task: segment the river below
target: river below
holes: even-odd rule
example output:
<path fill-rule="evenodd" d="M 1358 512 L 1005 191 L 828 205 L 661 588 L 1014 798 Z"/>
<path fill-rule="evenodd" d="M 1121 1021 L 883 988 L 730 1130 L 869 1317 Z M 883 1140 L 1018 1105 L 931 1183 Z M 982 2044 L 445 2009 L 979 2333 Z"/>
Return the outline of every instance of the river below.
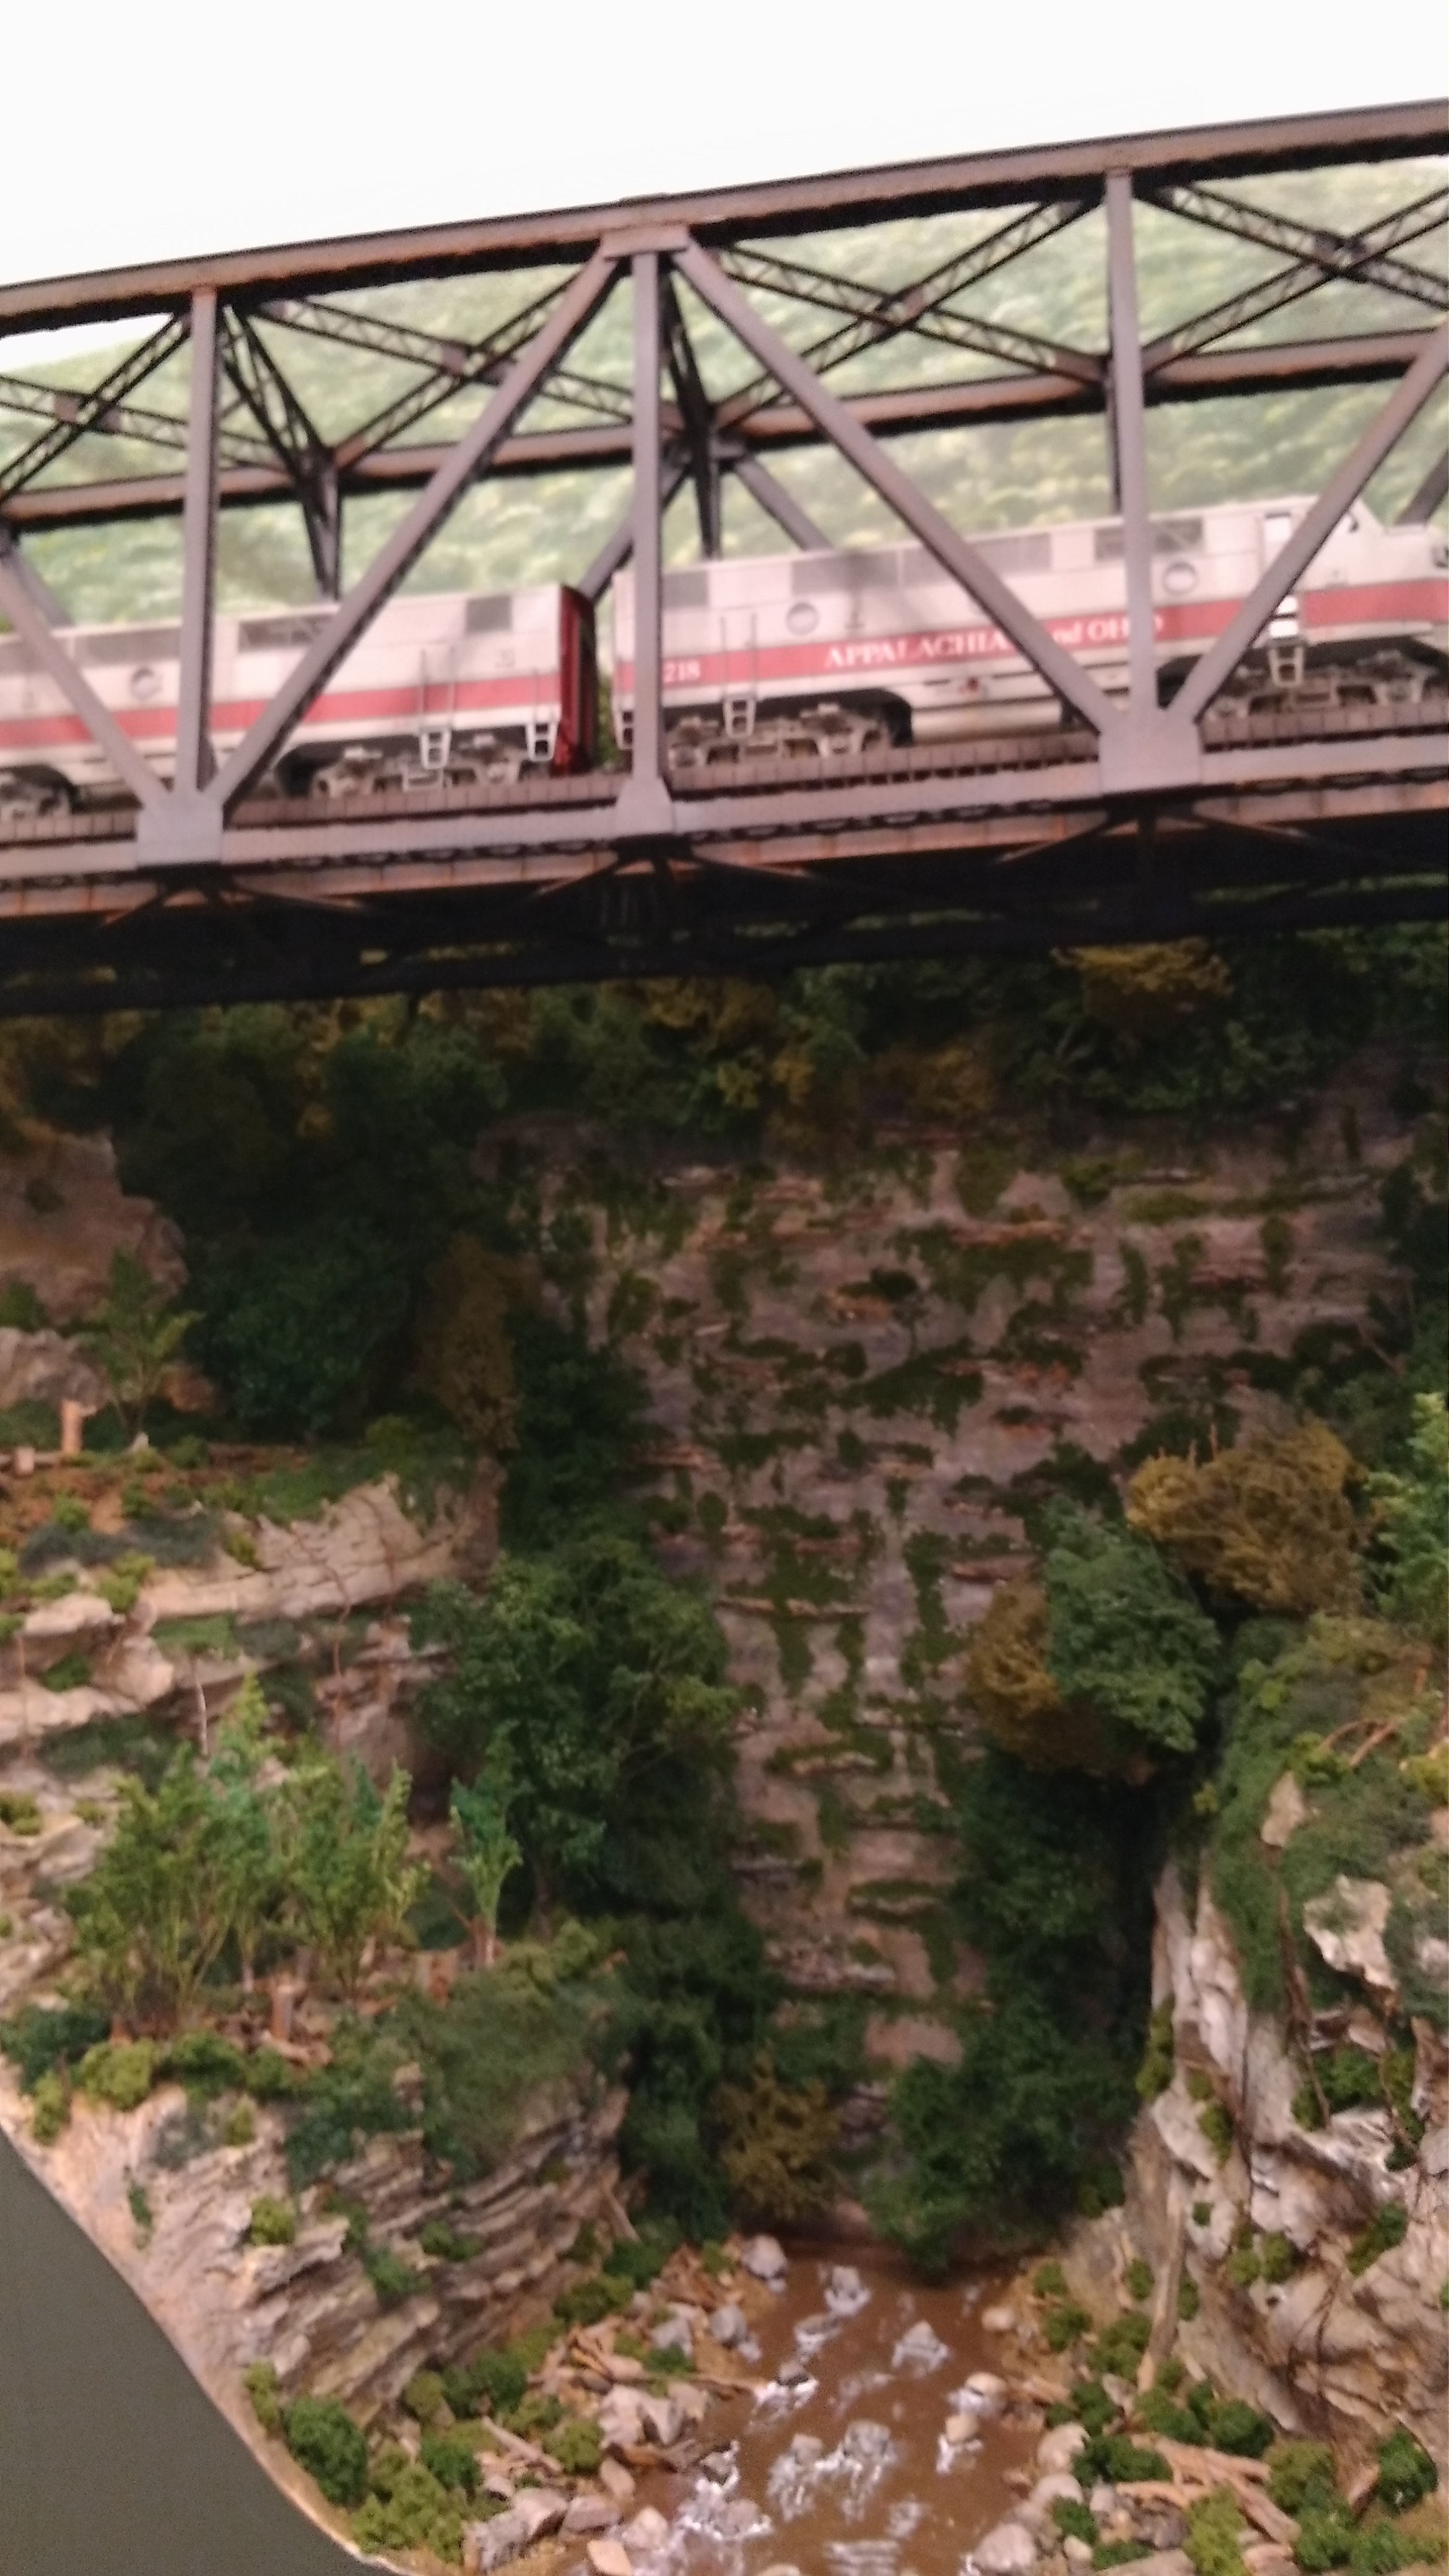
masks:
<path fill-rule="evenodd" d="M 849 2265 L 826 2256 L 796 2255 L 774 2294 L 752 2300 L 753 2370 L 765 2393 L 711 2408 L 709 2429 L 718 2444 L 692 2474 L 651 2478 L 647 2498 L 671 2523 L 667 2563 L 680 2576 L 761 2576 L 798 2569 L 802 2576 L 958 2576 L 964 2555 L 1020 2498 L 1007 2473 L 1029 2471 L 1042 2418 L 1003 2409 L 998 2393 L 968 2387 L 972 2375 L 992 2372 L 994 2354 L 980 2318 L 1002 2285 L 984 2273 L 945 2287 L 924 2286 L 882 2249 L 861 2249 Z"/>

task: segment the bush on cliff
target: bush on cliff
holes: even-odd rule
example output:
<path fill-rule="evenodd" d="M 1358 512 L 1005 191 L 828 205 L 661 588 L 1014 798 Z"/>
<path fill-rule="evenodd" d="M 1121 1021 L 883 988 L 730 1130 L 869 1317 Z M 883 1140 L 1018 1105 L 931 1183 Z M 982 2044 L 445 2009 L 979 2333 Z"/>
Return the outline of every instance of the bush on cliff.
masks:
<path fill-rule="evenodd" d="M 1058 1504 L 1046 1516 L 1040 1580 L 1023 1579 L 1000 1588 L 971 1638 L 967 1683 L 992 1742 L 1032 1767 L 1141 1778 L 1162 1755 L 1190 1752 L 1203 1723 L 1218 1662 L 1217 1633 L 1154 1546 L 1131 1530 L 1098 1522 L 1077 1506 Z"/>
<path fill-rule="evenodd" d="M 1219 1599 L 1290 1617 L 1352 1605 L 1357 1589 L 1354 1516 L 1345 1490 L 1358 1474 L 1348 1450 L 1324 1424 L 1309 1417 L 1286 1434 L 1259 1437 L 1204 1461 L 1164 1456 L 1148 1460 L 1137 1473 L 1129 1493 L 1127 1519 Z"/>

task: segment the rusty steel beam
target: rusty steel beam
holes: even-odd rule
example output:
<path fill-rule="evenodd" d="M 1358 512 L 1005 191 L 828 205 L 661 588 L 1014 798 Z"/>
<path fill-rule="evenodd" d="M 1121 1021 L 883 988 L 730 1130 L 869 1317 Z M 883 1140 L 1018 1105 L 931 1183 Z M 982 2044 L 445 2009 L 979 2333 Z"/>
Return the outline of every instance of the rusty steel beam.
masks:
<path fill-rule="evenodd" d="M 1436 156 L 1444 151 L 1446 104 L 1436 100 L 1211 125 L 885 166 L 877 169 L 387 232 L 375 235 L 202 255 L 0 287 L 0 333 L 149 316 L 178 305 L 203 286 L 226 298 L 250 294 L 312 296 L 467 271 L 581 261 L 604 234 L 628 225 L 684 224 L 711 244 L 784 237 L 975 207 L 1005 206 L 1099 188 L 1107 167 L 1123 167 L 1144 180 L 1200 184 L 1363 160 Z"/>

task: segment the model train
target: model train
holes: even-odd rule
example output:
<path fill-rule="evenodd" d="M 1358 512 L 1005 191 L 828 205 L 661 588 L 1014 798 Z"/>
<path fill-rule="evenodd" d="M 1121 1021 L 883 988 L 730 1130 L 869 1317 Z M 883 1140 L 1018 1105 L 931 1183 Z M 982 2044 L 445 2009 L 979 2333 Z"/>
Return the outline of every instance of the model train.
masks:
<path fill-rule="evenodd" d="M 1046 728 L 1061 721 L 1062 706 L 1046 682 L 925 549 L 916 544 L 716 560 L 664 575 L 663 694 L 670 762 L 684 771 L 766 756 L 855 754 L 874 745 Z M 587 600 L 553 584 L 506 593 L 406 595 L 382 610 L 294 730 L 274 780 L 283 791 L 331 797 L 382 788 L 514 782 L 524 771 L 588 769 L 597 757 L 594 617 Z M 1431 524 L 1384 524 L 1360 501 L 1341 520 L 1230 684 L 1227 702 L 1251 708 L 1401 702 L 1443 690 L 1449 639 L 1449 547 Z M 1155 651 L 1164 699 L 1228 622 L 1310 505 L 1300 498 L 1179 512 L 1152 522 Z M 978 536 L 973 542 L 1036 616 L 1112 696 L 1128 686 L 1122 522 L 1105 518 Z M 0 813 L 115 791 L 107 760 L 20 638 L 0 642 Z M 174 759 L 180 628 L 170 625 L 71 628 L 63 638 L 99 694 L 164 778 Z M 332 611 L 322 607 L 218 618 L 213 657 L 212 736 L 221 757 L 239 740 Z M 634 697 L 634 580 L 626 570 L 614 582 L 610 675 L 615 736 L 628 749 Z"/>

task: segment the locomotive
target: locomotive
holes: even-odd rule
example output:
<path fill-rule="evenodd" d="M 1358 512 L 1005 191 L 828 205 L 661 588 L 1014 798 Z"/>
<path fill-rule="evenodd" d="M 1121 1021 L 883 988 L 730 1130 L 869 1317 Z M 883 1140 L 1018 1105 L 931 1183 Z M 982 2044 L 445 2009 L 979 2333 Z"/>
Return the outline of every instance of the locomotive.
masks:
<path fill-rule="evenodd" d="M 663 698 L 670 767 L 683 774 L 767 757 L 854 755 L 879 745 L 1041 730 L 1061 723 L 1063 707 L 1046 682 L 922 546 L 900 545 L 713 560 L 663 575 Z M 329 800 L 384 788 L 511 784 L 527 772 L 586 770 L 598 758 L 596 644 L 592 606 L 571 588 L 547 584 L 503 593 L 408 594 L 385 606 L 297 725 L 267 787 Z M 1444 689 L 1449 636 L 1449 547 L 1433 525 L 1384 523 L 1360 500 L 1337 525 L 1219 701 L 1241 711 L 1415 703 Z M 1233 615 L 1311 504 L 1294 498 L 1181 511 L 1152 521 L 1152 580 L 1159 693 L 1165 701 Z M 972 540 L 1045 627 L 1115 697 L 1128 687 L 1123 525 L 1108 517 L 983 535 Z M 107 761 L 20 637 L 0 640 L 0 817 L 115 793 Z M 61 630 L 88 679 L 164 779 L 174 764 L 180 627 L 158 624 Z M 211 737 L 224 758 L 334 611 L 320 607 L 218 617 L 214 638 Z M 630 571 L 615 576 L 609 674 L 616 741 L 629 749 L 634 693 L 634 589 Z"/>

